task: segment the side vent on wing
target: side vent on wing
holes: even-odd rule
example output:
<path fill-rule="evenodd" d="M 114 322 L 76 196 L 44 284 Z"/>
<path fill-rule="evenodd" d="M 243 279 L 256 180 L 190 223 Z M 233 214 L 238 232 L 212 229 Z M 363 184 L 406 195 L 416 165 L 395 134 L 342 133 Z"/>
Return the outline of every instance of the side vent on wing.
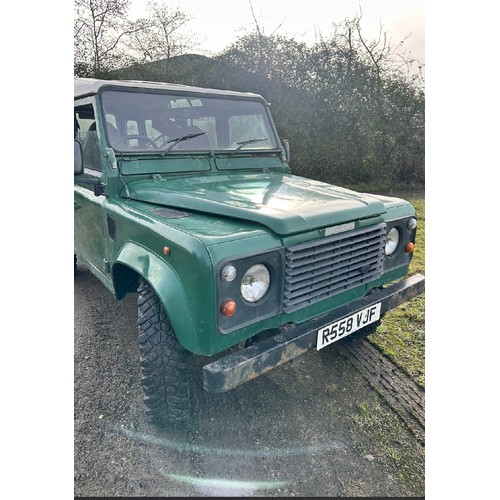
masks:
<path fill-rule="evenodd" d="M 110 239 L 114 241 L 116 240 L 116 221 L 115 217 L 109 214 L 107 214 L 108 236 L 109 234 Z"/>

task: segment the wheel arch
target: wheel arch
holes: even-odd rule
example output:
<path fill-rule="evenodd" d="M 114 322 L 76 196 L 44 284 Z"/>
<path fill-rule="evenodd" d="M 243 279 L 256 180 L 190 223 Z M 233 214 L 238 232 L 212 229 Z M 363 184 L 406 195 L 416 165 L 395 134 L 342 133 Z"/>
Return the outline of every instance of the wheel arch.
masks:
<path fill-rule="evenodd" d="M 127 242 L 119 252 L 113 264 L 112 271 L 112 276 L 116 299 L 121 299 L 128 293 L 137 291 L 138 282 L 140 277 L 146 280 L 155 291 L 167 314 L 180 344 L 186 349 L 192 352 L 199 352 L 199 346 L 188 296 L 180 278 L 173 268 L 158 256 L 142 246 L 132 242 Z"/>

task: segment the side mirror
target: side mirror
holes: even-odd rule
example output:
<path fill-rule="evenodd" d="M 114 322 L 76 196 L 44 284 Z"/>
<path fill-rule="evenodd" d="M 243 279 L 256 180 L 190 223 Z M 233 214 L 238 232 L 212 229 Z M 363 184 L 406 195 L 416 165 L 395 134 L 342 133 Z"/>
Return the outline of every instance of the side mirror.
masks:
<path fill-rule="evenodd" d="M 80 175 L 84 172 L 83 165 L 82 146 L 79 140 L 75 139 L 74 142 L 74 175 Z"/>
<path fill-rule="evenodd" d="M 287 139 L 283 139 L 282 142 L 284 146 L 285 150 L 285 154 L 287 162 L 290 163 L 291 156 L 290 153 L 290 147 L 289 140 Z"/>

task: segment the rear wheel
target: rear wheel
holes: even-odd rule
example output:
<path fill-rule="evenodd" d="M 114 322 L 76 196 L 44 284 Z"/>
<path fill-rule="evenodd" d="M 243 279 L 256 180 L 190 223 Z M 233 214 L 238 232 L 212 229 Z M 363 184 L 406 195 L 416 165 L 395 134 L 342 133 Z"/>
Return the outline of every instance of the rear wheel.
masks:
<path fill-rule="evenodd" d="M 190 416 L 190 391 L 188 361 L 191 355 L 179 343 L 170 321 L 158 297 L 148 282 L 141 278 L 139 282 L 138 293 L 138 312 L 139 346 L 144 402 L 148 421 L 158 424 L 177 423 L 185 421 Z"/>

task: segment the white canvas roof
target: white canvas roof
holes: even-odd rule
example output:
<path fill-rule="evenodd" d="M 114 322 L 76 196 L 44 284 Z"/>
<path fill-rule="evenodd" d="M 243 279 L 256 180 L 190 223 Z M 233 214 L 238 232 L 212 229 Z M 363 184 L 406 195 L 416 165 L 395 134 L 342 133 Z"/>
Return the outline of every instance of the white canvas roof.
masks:
<path fill-rule="evenodd" d="M 264 99 L 260 95 L 252 93 L 248 93 L 224 90 L 196 87 L 178 84 L 158 82 L 153 82 L 126 80 L 104 80 L 85 78 L 75 78 L 74 83 L 74 97 L 76 98 L 96 94 L 102 88 L 107 86 L 144 89 L 164 90 L 168 92 L 183 92 L 209 94 L 238 97 L 255 98 Z"/>

